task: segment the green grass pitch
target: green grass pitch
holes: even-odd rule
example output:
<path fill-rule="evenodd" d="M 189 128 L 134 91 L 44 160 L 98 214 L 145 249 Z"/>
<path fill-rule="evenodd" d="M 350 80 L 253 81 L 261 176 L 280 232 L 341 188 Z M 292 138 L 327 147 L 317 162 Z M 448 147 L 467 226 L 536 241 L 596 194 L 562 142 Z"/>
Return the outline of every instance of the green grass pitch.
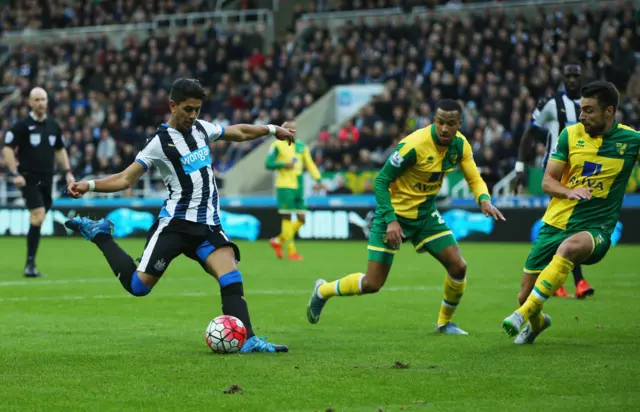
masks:
<path fill-rule="evenodd" d="M 326 307 L 319 325 L 308 325 L 304 311 L 315 278 L 333 279 L 366 268 L 365 243 L 298 242 L 299 249 L 306 259 L 302 262 L 277 261 L 266 242 L 240 243 L 245 290 L 257 334 L 290 346 L 289 354 L 215 355 L 205 345 L 204 331 L 209 321 L 221 313 L 218 284 L 185 256 L 175 260 L 153 292 L 145 298 L 133 298 L 123 290 L 96 247 L 81 239 L 44 239 L 40 245 L 39 267 L 48 277 L 34 280 L 21 278 L 26 239 L 0 238 L 0 410 L 103 410 L 326 411 L 395 411 L 404 410 L 447 411 L 638 410 L 640 406 L 640 299 L 638 246 L 615 246 L 601 264 L 585 268 L 585 275 L 597 291 L 594 297 L 586 301 L 552 299 L 545 308 L 553 317 L 553 325 L 533 346 L 517 346 L 501 332 L 501 320 L 515 308 L 516 296 L 529 244 L 462 243 L 462 251 L 468 263 L 468 287 L 454 320 L 471 336 L 437 336 L 433 331 L 442 295 L 444 271 L 430 256 L 416 254 L 408 247 L 401 250 L 383 292 L 373 296 L 332 299 Z M 120 242 L 128 252 L 138 257 L 144 241 L 129 239 Z M 235 384 L 243 390 L 228 395 L 223 392 Z M 399 361 L 408 368 L 394 366 Z"/>

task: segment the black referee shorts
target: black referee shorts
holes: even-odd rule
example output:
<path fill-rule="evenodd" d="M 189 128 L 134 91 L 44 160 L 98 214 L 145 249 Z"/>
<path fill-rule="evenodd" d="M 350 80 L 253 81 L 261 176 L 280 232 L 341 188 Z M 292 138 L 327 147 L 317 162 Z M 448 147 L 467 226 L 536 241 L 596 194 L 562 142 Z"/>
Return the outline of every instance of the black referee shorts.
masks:
<path fill-rule="evenodd" d="M 28 178 L 25 186 L 21 188 L 22 194 L 28 210 L 38 209 L 36 208 L 44 207 L 46 211 L 50 210 L 52 203 L 52 197 L 53 181 L 46 179 L 42 180 L 36 179 L 30 179 Z"/>
<path fill-rule="evenodd" d="M 138 270 L 156 277 L 161 277 L 173 259 L 182 254 L 198 262 L 206 271 L 205 261 L 212 252 L 223 247 L 231 247 L 234 251 L 236 262 L 240 262 L 240 253 L 238 248 L 226 235 L 220 226 L 214 226 L 173 218 L 165 217 L 157 220 L 155 224 L 150 229 L 144 251 L 140 259 Z"/>

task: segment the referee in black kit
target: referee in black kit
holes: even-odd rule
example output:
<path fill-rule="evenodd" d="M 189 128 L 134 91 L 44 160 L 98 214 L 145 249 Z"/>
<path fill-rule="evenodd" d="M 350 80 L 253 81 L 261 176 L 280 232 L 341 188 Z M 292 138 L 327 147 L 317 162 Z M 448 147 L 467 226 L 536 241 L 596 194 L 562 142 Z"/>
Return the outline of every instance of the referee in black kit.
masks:
<path fill-rule="evenodd" d="M 70 165 L 61 129 L 57 121 L 47 116 L 48 99 L 46 91 L 39 86 L 30 91 L 28 102 L 31 110 L 28 116 L 15 123 L 5 136 L 5 146 L 2 151 L 6 165 L 12 177 L 14 185 L 20 188 L 30 213 L 30 226 L 27 243 L 27 260 L 23 276 L 33 278 L 43 276 L 36 268 L 35 259 L 40 239 L 41 227 L 47 212 L 51 208 L 54 170 L 54 157 L 64 171 L 67 185 L 75 181 L 74 177 L 70 170 Z"/>

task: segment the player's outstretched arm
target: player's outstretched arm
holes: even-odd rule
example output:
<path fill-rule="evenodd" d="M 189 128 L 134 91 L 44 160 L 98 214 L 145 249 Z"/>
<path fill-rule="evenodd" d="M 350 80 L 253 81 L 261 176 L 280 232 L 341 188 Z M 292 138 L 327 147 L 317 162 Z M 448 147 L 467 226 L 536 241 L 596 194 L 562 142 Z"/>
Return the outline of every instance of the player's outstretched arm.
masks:
<path fill-rule="evenodd" d="M 135 184 L 145 172 L 145 168 L 140 162 L 136 161 L 120 173 L 115 174 L 102 179 L 86 181 L 76 182 L 71 183 L 68 187 L 68 191 L 71 196 L 76 199 L 91 191 L 102 193 L 110 193 L 119 192 L 128 188 Z"/>
<path fill-rule="evenodd" d="M 491 204 L 491 199 L 486 182 L 482 179 L 472 155 L 472 149 L 469 143 L 465 139 L 463 150 L 462 160 L 460 164 L 464 177 L 471 189 L 477 202 L 485 216 L 491 215 L 495 220 L 507 221 L 502 214 L 496 207 Z"/>
<path fill-rule="evenodd" d="M 279 126 L 271 125 L 260 125 L 239 124 L 235 125 L 229 126 L 225 129 L 224 135 L 219 139 L 224 140 L 238 142 L 242 142 L 254 140 L 266 136 L 274 137 L 279 140 L 287 141 L 291 144 L 294 140 L 294 132 L 288 129 Z"/>

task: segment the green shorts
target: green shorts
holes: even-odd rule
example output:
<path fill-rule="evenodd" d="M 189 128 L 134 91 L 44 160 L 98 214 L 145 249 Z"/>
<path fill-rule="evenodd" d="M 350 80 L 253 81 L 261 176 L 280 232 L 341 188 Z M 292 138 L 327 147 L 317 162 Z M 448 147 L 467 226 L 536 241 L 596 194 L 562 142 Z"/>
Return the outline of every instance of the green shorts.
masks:
<path fill-rule="evenodd" d="M 451 231 L 435 207 L 426 218 L 419 220 L 408 219 L 398 216 L 398 221 L 406 238 L 405 241 L 411 241 L 417 253 L 429 252 L 431 255 L 436 256 L 447 247 L 457 244 L 456 240 Z M 368 246 L 368 260 L 375 261 L 391 265 L 394 257 L 400 247 L 393 248 L 386 243 L 386 236 L 387 224 L 382 216 L 375 214 L 370 231 Z"/>
<path fill-rule="evenodd" d="M 592 230 L 566 231 L 544 224 L 542 227 L 536 240 L 525 263 L 524 272 L 537 275 L 550 263 L 558 248 L 563 241 L 571 236 L 581 232 L 586 232 L 591 235 L 593 242 L 592 252 L 589 258 L 580 264 L 589 265 L 596 264 L 604 258 L 608 251 L 611 245 L 610 235 L 598 230 Z"/>
<path fill-rule="evenodd" d="M 278 212 L 281 214 L 288 214 L 305 212 L 307 211 L 307 207 L 303 193 L 303 189 L 276 188 L 276 195 L 278 207 Z"/>

